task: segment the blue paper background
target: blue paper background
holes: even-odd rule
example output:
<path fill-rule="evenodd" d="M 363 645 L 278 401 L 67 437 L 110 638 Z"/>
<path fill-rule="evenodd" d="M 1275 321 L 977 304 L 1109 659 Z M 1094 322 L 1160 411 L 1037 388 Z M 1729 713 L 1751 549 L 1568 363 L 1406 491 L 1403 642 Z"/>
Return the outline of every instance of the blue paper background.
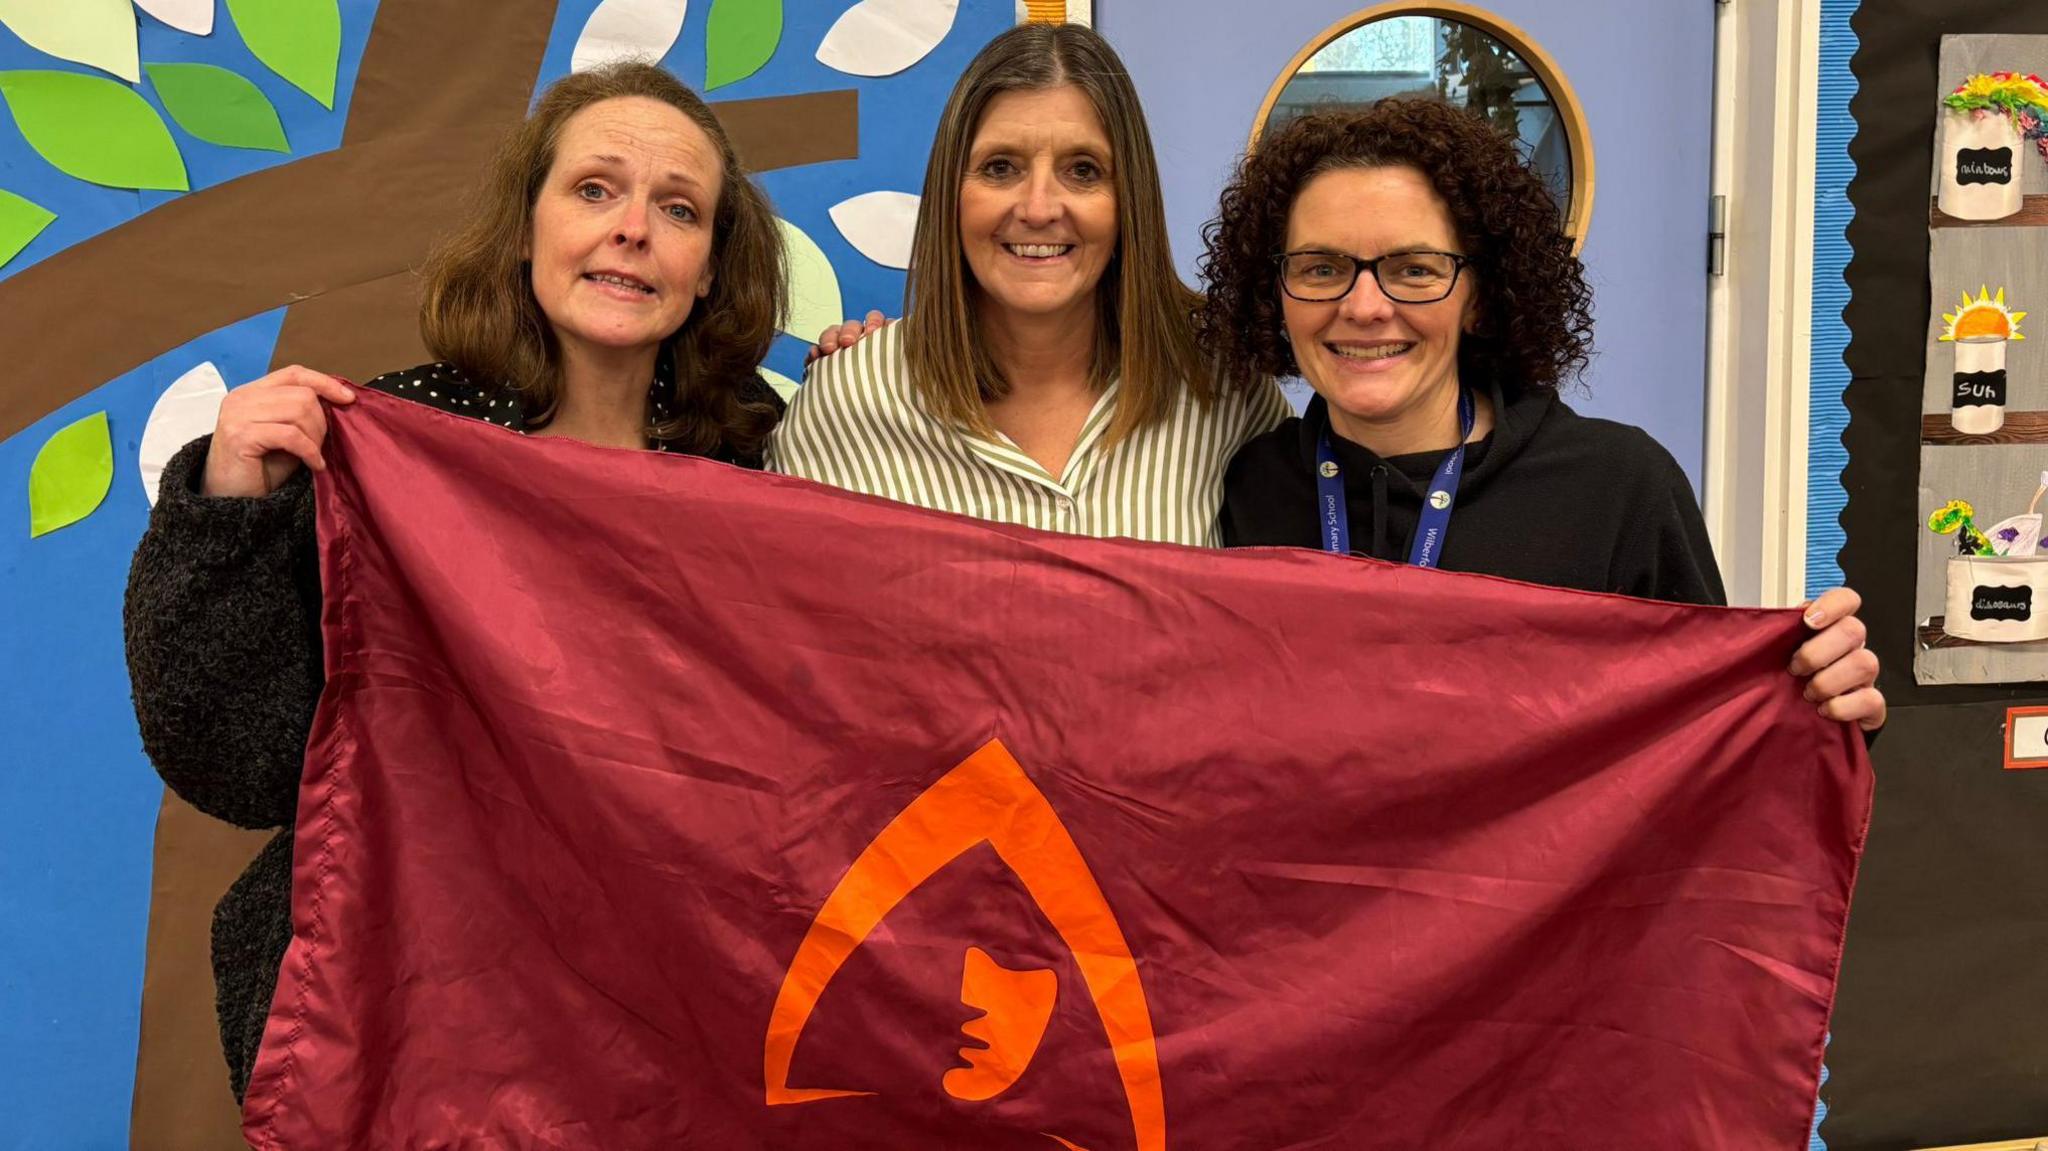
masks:
<path fill-rule="evenodd" d="M 141 433 L 157 396 L 189 368 L 210 359 L 233 387 L 265 373 L 284 315 L 280 309 L 243 320 L 155 357 L 0 443 L 0 636 L 0 928 L 0 1046 L 9 1070 L 0 1077 L 0 1148 L 126 1147 L 135 1062 L 154 825 L 162 787 L 140 752 L 121 649 L 121 600 L 128 560 L 149 514 L 136 463 Z M 782 42 L 761 72 L 705 95 L 717 100 L 854 88 L 860 91 L 860 157 L 852 160 L 769 173 L 760 180 L 782 214 L 820 245 L 837 269 L 848 314 L 901 311 L 903 273 L 871 263 L 840 236 L 827 213 L 840 200 L 871 190 L 920 191 L 928 144 L 951 82 L 981 45 L 1015 20 L 1013 0 L 963 0 L 953 30 L 932 54 L 896 77 L 864 78 L 841 75 L 814 59 L 815 47 L 852 0 L 786 0 Z M 254 81 L 277 107 L 292 154 L 218 147 L 196 140 L 164 116 L 186 162 L 193 194 L 248 173 L 338 146 L 377 0 L 341 0 L 343 39 L 333 112 L 262 66 L 243 44 L 223 3 L 210 36 L 183 34 L 138 11 L 141 60 L 205 62 L 229 68 Z M 180 193 L 126 191 L 80 182 L 54 169 L 25 143 L 9 114 L 0 114 L 0 185 L 58 214 L 57 220 L 0 270 L 0 280 L 159 206 Z M 27 484 L 31 461 L 47 437 L 71 421 L 103 409 L 109 415 L 116 472 L 107 500 L 87 519 L 38 539 L 29 539 Z M 696 0 L 666 65 L 694 87 L 703 84 L 709 0 Z M 573 43 L 597 0 L 569 0 L 560 7 L 537 87 L 567 73 Z M 36 51 L 0 27 L 0 70 L 30 68 L 94 72 Z M 79 323 L 50 339 L 92 340 L 93 284 L 75 284 Z M 767 366 L 799 378 L 804 344 L 783 336 Z M 137 90 L 163 113 L 146 77 Z"/>

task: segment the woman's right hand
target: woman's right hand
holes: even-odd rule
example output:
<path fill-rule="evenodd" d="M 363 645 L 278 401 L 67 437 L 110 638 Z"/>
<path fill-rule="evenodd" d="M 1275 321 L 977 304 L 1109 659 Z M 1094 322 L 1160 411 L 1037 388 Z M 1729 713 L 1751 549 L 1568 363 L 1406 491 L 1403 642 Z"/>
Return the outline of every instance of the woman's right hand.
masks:
<path fill-rule="evenodd" d="M 890 322 L 880 310 L 871 310 L 867 315 L 864 323 L 850 320 L 821 332 L 817 342 L 808 352 L 805 361 L 806 366 L 845 347 L 852 346 L 867 335 L 879 330 Z"/>
<path fill-rule="evenodd" d="M 353 402 L 356 394 L 339 379 L 293 364 L 229 392 L 222 402 L 204 470 L 201 493 L 210 497 L 261 497 L 275 491 L 303 465 L 320 472 L 325 466 L 321 451 L 328 428 L 321 400 L 342 406 Z"/>

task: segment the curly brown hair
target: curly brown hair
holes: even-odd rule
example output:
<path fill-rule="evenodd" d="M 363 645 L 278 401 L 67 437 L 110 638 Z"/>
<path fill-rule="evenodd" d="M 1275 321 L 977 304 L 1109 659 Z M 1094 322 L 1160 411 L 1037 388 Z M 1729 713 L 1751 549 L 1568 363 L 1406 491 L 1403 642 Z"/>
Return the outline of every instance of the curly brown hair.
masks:
<path fill-rule="evenodd" d="M 605 100 L 635 96 L 657 100 L 681 111 L 708 136 L 720 154 L 724 175 L 713 218 L 712 288 L 663 346 L 675 364 L 676 399 L 670 418 L 648 424 L 646 436 L 692 454 L 711 455 L 722 448 L 741 461 L 757 461 L 779 414 L 755 374 L 787 309 L 787 263 L 772 207 L 744 170 L 724 129 L 704 101 L 669 72 L 647 63 L 621 62 L 564 77 L 548 88 L 527 120 L 502 145 L 465 226 L 437 247 L 422 270 L 421 330 L 428 350 L 480 381 L 503 382 L 527 394 L 537 424 L 553 416 L 561 387 L 559 353 L 551 326 L 533 294 L 523 252 L 531 234 L 535 200 L 552 166 L 563 127 L 576 112 Z"/>
<path fill-rule="evenodd" d="M 1591 354 L 1591 294 L 1553 194 L 1502 133 L 1475 116 L 1433 99 L 1388 98 L 1369 106 L 1315 111 L 1270 130 L 1242 160 L 1219 200 L 1218 216 L 1203 227 L 1206 249 L 1198 264 L 1208 294 L 1198 327 L 1225 380 L 1300 374 L 1292 349 L 1284 335 L 1275 257 L 1284 249 L 1289 216 L 1299 191 L 1316 175 L 1335 169 L 1406 166 L 1420 171 L 1448 207 L 1476 279 L 1477 325 L 1459 344 L 1459 373 L 1466 381 L 1498 381 L 1510 399 L 1525 389 L 1555 388 L 1584 369 Z"/>

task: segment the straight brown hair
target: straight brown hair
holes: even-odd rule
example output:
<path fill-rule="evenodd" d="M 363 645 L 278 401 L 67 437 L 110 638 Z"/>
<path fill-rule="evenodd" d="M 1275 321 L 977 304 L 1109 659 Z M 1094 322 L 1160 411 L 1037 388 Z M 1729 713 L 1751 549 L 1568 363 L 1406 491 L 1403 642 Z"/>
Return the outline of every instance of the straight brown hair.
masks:
<path fill-rule="evenodd" d="M 1096 289 L 1097 317 L 1091 383 L 1100 390 L 1113 376 L 1121 381 L 1116 414 L 1107 434 L 1109 444 L 1164 418 L 1181 389 L 1190 388 L 1206 404 L 1218 391 L 1194 338 L 1193 317 L 1201 298 L 1183 283 L 1173 267 L 1155 155 L 1142 108 L 1127 69 L 1108 43 L 1086 26 L 1025 24 L 1000 34 L 979 52 L 951 91 L 930 151 L 906 288 L 903 342 L 912 386 L 933 416 L 993 437 L 984 401 L 1006 395 L 1010 384 L 993 360 L 978 322 L 973 296 L 977 290 L 965 259 L 959 220 L 961 189 L 975 132 L 990 101 L 1000 93 L 1074 86 L 1089 98 L 1110 142 L 1118 225 L 1118 243 Z"/>
<path fill-rule="evenodd" d="M 787 309 L 786 260 L 772 208 L 739 163 L 731 142 L 707 104 L 671 74 L 647 63 L 622 62 L 567 76 L 548 87 L 533 112 L 502 145 L 467 223 L 433 252 L 422 271 L 421 333 L 429 351 L 482 383 L 501 383 L 525 393 L 534 425 L 550 419 L 560 399 L 561 369 L 554 331 L 533 294 L 524 252 L 532 234 L 534 204 L 553 163 L 564 125 L 576 113 L 603 100 L 643 96 L 677 108 L 717 146 L 723 168 L 713 227 L 711 289 L 664 344 L 663 353 L 673 356 L 677 397 L 669 418 L 648 424 L 647 437 L 699 455 L 725 450 L 740 460 L 757 460 L 779 413 L 756 383 L 756 372 Z"/>

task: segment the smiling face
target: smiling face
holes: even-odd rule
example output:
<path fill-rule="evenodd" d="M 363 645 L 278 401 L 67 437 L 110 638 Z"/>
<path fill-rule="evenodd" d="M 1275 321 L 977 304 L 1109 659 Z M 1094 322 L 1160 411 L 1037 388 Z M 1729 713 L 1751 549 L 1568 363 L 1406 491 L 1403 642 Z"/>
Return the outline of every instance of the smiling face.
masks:
<path fill-rule="evenodd" d="M 1088 97 L 1077 87 L 1065 85 L 1053 88 L 1004 92 L 990 99 L 970 143 L 959 208 L 962 248 L 984 304 L 1001 316 L 1046 316 L 1092 309 L 1095 292 L 1118 242 L 1118 217 L 1110 141 Z"/>
<path fill-rule="evenodd" d="M 535 200 L 529 249 L 532 290 L 567 357 L 594 353 L 644 352 L 651 358 L 659 344 L 683 325 L 697 299 L 709 292 L 712 276 L 713 222 L 724 175 L 717 145 L 682 112 L 658 100 L 638 96 L 599 100 L 564 122 L 551 167 Z"/>
<path fill-rule="evenodd" d="M 1333 427 L 1353 442 L 1404 440 L 1415 426 L 1433 425 L 1455 409 L 1458 384 L 1457 353 L 1462 332 L 1469 331 L 1476 312 L 1473 274 L 1467 268 L 1448 297 L 1433 303 L 1397 303 L 1387 298 L 1371 274 L 1362 271 L 1350 292 L 1339 301 L 1303 302 L 1281 293 L 1285 329 L 1303 376 L 1330 406 Z M 1316 250 L 1366 259 L 1420 250 L 1466 254 L 1448 208 L 1418 169 L 1395 167 L 1337 169 L 1315 176 L 1299 191 L 1288 217 L 1286 251 Z"/>

